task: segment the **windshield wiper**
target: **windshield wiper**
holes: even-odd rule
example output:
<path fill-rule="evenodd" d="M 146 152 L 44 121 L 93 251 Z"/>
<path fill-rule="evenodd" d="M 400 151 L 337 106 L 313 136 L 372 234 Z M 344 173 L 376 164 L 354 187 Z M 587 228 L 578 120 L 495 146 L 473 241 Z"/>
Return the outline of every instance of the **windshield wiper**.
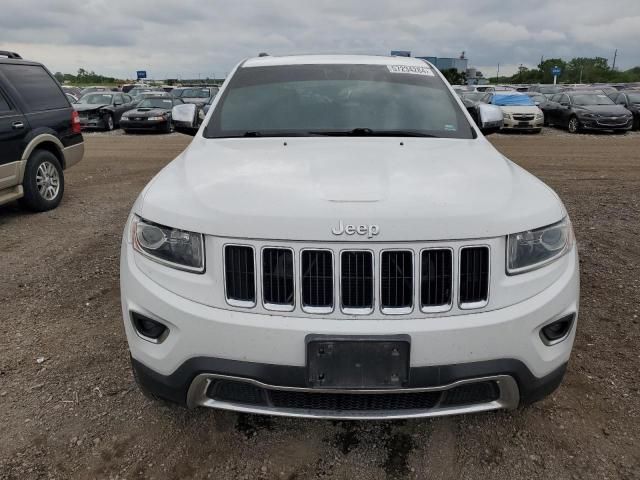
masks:
<path fill-rule="evenodd" d="M 414 130 L 374 130 L 366 127 L 364 128 L 355 128 L 351 130 L 329 131 L 312 131 L 308 133 L 315 135 L 336 136 L 366 136 L 389 137 L 418 137 L 433 138 L 438 136 Z"/>

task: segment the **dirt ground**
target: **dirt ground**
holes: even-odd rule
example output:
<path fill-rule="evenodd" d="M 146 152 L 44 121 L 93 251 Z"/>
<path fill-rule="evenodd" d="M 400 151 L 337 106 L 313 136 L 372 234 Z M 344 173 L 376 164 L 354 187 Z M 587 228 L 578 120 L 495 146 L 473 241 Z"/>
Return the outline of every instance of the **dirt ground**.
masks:
<path fill-rule="evenodd" d="M 85 161 L 67 172 L 65 198 L 58 209 L 44 214 L 27 214 L 13 204 L 0 209 L 0 479 L 150 478 L 283 479 L 337 478 L 342 479 L 422 478 L 443 479 L 640 479 L 640 241 L 640 135 L 572 135 L 546 129 L 542 135 L 496 135 L 491 138 L 500 151 L 550 184 L 565 201 L 575 227 L 581 255 L 582 301 L 576 344 L 565 381 L 557 392 L 538 404 L 515 411 L 405 422 L 338 422 L 283 419 L 168 408 L 146 400 L 133 383 L 119 305 L 118 260 L 123 223 L 136 196 L 150 178 L 187 145 L 189 138 L 178 134 L 158 136 L 87 135 Z"/>

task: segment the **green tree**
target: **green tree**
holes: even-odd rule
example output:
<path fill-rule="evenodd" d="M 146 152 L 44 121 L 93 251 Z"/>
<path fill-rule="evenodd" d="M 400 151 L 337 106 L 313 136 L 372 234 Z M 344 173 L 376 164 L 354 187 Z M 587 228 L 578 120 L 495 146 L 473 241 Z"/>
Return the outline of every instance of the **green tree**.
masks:
<path fill-rule="evenodd" d="M 53 75 L 60 84 L 64 83 L 65 78 L 64 74 L 60 72 L 57 72 Z"/>
<path fill-rule="evenodd" d="M 441 72 L 450 84 L 455 85 L 461 85 L 466 84 L 466 73 L 462 73 L 458 72 L 458 70 L 454 68 L 449 68 L 451 69 L 446 69 Z"/>

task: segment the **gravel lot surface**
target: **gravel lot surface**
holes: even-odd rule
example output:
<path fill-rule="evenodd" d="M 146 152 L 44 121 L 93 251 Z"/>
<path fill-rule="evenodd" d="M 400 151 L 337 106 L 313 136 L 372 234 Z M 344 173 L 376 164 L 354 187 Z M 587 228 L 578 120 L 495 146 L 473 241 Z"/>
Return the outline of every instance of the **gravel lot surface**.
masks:
<path fill-rule="evenodd" d="M 133 383 L 119 305 L 118 260 L 122 227 L 134 199 L 148 180 L 186 146 L 190 138 L 178 134 L 142 136 L 87 134 L 85 160 L 67 172 L 65 198 L 57 210 L 36 215 L 23 212 L 14 203 L 0 208 L 0 381 L 0 479 L 146 478 L 283 479 L 331 478 L 346 479 L 418 478 L 441 479 L 640 479 L 640 241 L 640 135 L 574 135 L 547 129 L 540 135 L 494 135 L 492 141 L 500 151 L 547 182 L 561 195 L 571 214 L 580 248 L 582 271 L 582 303 L 577 339 L 567 376 L 558 391 L 540 403 L 516 411 L 406 422 L 338 422 L 280 419 L 196 410 L 173 409 L 146 400 Z"/>

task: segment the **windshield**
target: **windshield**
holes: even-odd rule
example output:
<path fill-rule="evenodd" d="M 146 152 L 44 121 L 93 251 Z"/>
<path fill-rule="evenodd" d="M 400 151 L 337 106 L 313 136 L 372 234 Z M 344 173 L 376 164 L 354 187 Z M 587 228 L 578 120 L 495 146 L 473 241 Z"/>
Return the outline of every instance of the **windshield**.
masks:
<path fill-rule="evenodd" d="M 112 98 L 113 96 L 109 94 L 87 94 L 82 97 L 78 102 L 79 103 L 85 104 L 100 105 L 104 105 L 111 104 Z"/>
<path fill-rule="evenodd" d="M 181 92 L 179 96 L 186 98 L 210 98 L 210 90 L 207 88 L 192 88 L 190 89 L 186 89 Z"/>
<path fill-rule="evenodd" d="M 412 67 L 389 65 L 334 65 L 322 64 L 240 68 L 233 77 L 218 103 L 205 132 L 206 138 L 218 138 L 248 136 L 376 135 L 433 136 L 455 138 L 473 138 L 473 131 L 462 111 L 443 82 L 427 65 Z"/>
<path fill-rule="evenodd" d="M 140 102 L 137 108 L 152 108 L 171 109 L 173 105 L 173 101 L 168 98 L 148 98 Z"/>
<path fill-rule="evenodd" d="M 583 106 L 598 105 L 613 105 L 614 103 L 609 97 L 603 94 L 581 94 L 572 96 L 574 106 L 575 105 Z"/>

